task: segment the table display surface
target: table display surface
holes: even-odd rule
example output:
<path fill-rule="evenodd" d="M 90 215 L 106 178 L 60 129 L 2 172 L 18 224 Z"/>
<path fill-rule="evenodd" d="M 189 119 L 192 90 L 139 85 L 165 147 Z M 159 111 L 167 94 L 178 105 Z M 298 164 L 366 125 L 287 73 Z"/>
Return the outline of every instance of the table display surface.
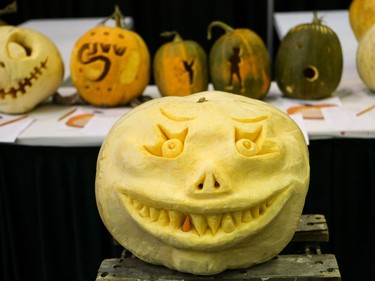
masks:
<path fill-rule="evenodd" d="M 336 31 L 342 44 L 344 59 L 344 67 L 341 81 L 332 98 L 318 101 L 308 101 L 288 99 L 283 97 L 275 82 L 272 82 L 271 87 L 264 101 L 286 111 L 289 107 L 314 106 L 307 109 L 310 113 L 299 112 L 304 119 L 298 123 L 310 140 L 337 137 L 362 138 L 375 138 L 375 109 L 360 116 L 355 115 L 375 104 L 375 93 L 371 92 L 363 83 L 358 76 L 355 65 L 355 54 L 357 43 L 350 29 L 347 11 L 325 11 L 320 14 L 328 25 Z M 41 104 L 29 113 L 30 120 L 28 125 L 20 132 L 15 141 L 18 144 L 28 145 L 75 146 L 100 146 L 111 124 L 115 123 L 116 117 L 111 113 L 111 119 L 107 118 L 107 128 L 93 130 L 83 129 L 62 128 L 62 116 L 72 110 L 89 110 L 99 112 L 108 110 L 89 106 L 62 106 L 48 102 Z M 90 18 L 86 19 L 68 19 L 32 20 L 24 23 L 19 26 L 36 29 L 50 38 L 57 46 L 61 53 L 65 67 L 65 79 L 69 79 L 69 64 L 70 54 L 74 44 L 79 37 L 102 20 L 98 18 Z M 311 22 L 313 13 L 303 13 L 276 13 L 274 17 L 275 26 L 280 38 L 284 36 L 290 28 L 300 23 Z M 154 98 L 161 97 L 156 85 L 149 85 L 142 95 Z M 324 114 L 320 113 L 316 116 L 311 112 L 316 104 L 320 107 L 333 104 L 336 108 L 325 108 L 321 110 Z M 130 107 L 117 108 L 117 118 L 130 109 Z M 61 87 L 58 91 L 63 93 L 75 91 L 73 87 Z M 0 127 L 0 133 L 5 134 L 11 125 Z M 90 124 L 94 127 L 101 127 L 97 124 Z M 105 119 L 100 119 L 101 124 L 105 123 Z M 98 122 L 99 118 L 92 120 Z M 208 89 L 212 90 L 211 84 Z"/>

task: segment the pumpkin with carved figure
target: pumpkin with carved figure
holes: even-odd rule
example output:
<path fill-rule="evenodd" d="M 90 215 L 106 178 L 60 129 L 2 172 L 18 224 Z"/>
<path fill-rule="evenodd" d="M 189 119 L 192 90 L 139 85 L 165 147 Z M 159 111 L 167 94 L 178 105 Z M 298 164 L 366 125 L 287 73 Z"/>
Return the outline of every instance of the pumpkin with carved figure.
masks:
<path fill-rule="evenodd" d="M 286 113 L 264 102 L 226 92 L 206 91 L 182 97 L 174 96 L 163 97 L 143 103 L 120 118 L 111 129 L 104 141 L 98 156 L 96 178 L 96 199 L 99 212 L 106 227 L 117 241 L 136 256 L 149 263 L 161 265 L 183 272 L 205 275 L 217 274 L 227 269 L 244 268 L 267 261 L 276 255 L 289 243 L 298 225 L 304 204 L 309 182 L 309 160 L 306 142 L 298 126 Z"/>
<path fill-rule="evenodd" d="M 208 86 L 208 81 L 207 58 L 206 54 L 202 47 L 196 42 L 192 40 L 185 40 L 176 32 L 164 32 L 161 36 L 174 36 L 173 41 L 163 44 L 155 53 L 153 64 L 153 70 L 155 82 L 161 95 L 164 96 L 176 95 L 183 96 L 202 91 L 207 90 Z"/>
<path fill-rule="evenodd" d="M 315 100 L 330 97 L 336 89 L 341 80 L 343 65 L 343 55 L 340 41 L 336 33 L 328 26 L 322 23 L 322 19 L 314 12 L 312 23 L 304 23 L 291 28 L 282 40 L 276 55 L 275 64 L 275 80 L 280 90 L 285 96 L 298 99 L 310 99 Z"/>
<path fill-rule="evenodd" d="M 213 44 L 209 53 L 209 67 L 212 83 L 215 90 L 224 91 L 245 96 L 252 98 L 261 99 L 267 94 L 271 83 L 271 67 L 270 58 L 266 47 L 262 39 L 252 30 L 245 28 L 239 28 L 235 29 L 225 23 L 218 21 L 214 21 L 209 24 L 208 29 L 208 39 L 212 38 L 212 28 L 218 27 L 224 30 L 225 34 L 220 36 Z"/>
<path fill-rule="evenodd" d="M 11 114 L 16 114 L 28 112 L 36 106 L 53 95 L 61 84 L 64 74 L 64 67 L 61 55 L 55 44 L 45 35 L 35 30 L 27 28 L 6 25 L 0 27 L 0 112 Z"/>
<path fill-rule="evenodd" d="M 375 22 L 375 0 L 353 0 L 349 7 L 349 20 L 353 33 L 358 41 L 359 41 L 366 32 Z"/>
<path fill-rule="evenodd" d="M 148 84 L 150 77 L 150 56 L 148 48 L 141 36 L 135 32 L 124 28 L 123 17 L 117 6 L 113 16 L 116 20 L 116 26 L 110 26 L 100 25 L 91 29 L 87 32 L 75 43 L 71 56 L 70 67 L 72 80 L 81 98 L 88 103 L 96 106 L 109 107 L 123 105 L 140 96 Z"/>

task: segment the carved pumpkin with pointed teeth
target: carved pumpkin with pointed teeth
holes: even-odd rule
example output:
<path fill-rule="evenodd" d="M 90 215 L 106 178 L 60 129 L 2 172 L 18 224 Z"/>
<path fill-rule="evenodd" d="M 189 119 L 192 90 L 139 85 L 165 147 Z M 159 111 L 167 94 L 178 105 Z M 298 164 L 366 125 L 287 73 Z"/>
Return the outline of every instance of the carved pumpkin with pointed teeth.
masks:
<path fill-rule="evenodd" d="M 222 92 L 208 91 L 184 97 L 165 97 L 146 102 L 125 115 L 114 125 L 104 142 L 98 157 L 96 185 L 96 195 L 99 212 L 105 225 L 117 241 L 142 260 L 188 273 L 207 275 L 216 274 L 228 268 L 243 268 L 267 261 L 280 252 L 292 238 L 299 221 L 309 183 L 309 168 L 308 151 L 301 131 L 288 115 L 263 102 L 245 97 Z"/>
<path fill-rule="evenodd" d="M 0 26 L 0 112 L 13 114 L 24 113 L 32 109 L 44 100 L 53 95 L 62 82 L 64 73 L 64 68 L 61 56 L 58 49 L 52 41 L 44 35 L 34 30 L 26 28 L 20 28 L 13 26 Z"/>

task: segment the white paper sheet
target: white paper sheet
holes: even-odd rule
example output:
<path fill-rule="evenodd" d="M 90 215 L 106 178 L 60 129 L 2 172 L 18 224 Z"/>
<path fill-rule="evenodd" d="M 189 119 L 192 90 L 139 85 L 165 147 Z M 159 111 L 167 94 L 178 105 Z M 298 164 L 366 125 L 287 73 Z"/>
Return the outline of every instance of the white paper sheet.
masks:
<path fill-rule="evenodd" d="M 309 139 L 305 124 L 302 114 L 291 114 L 293 115 L 289 115 L 296 123 L 299 127 L 301 130 L 303 134 L 307 145 L 309 145 Z"/>
<path fill-rule="evenodd" d="M 282 98 L 283 104 L 283 108 L 288 114 L 301 113 L 304 119 L 316 120 L 320 120 L 324 119 L 321 110 L 323 108 L 338 107 L 342 106 L 340 99 L 336 97 L 330 98 L 319 100 L 300 100 L 296 99 Z"/>
<path fill-rule="evenodd" d="M 16 140 L 18 135 L 34 121 L 34 118 L 30 117 L 26 115 L 14 115 L 0 114 L 0 142 L 14 143 Z"/>
<path fill-rule="evenodd" d="M 71 114 L 62 119 L 60 124 L 59 129 L 64 130 L 80 130 L 84 133 L 91 134 L 95 134 L 103 136 L 107 134 L 109 130 L 118 119 L 127 112 L 132 109 L 129 107 L 113 108 L 108 109 L 96 108 L 91 108 L 77 107 L 75 111 Z M 66 111 L 69 113 L 69 110 Z"/>
<path fill-rule="evenodd" d="M 375 110 L 370 111 L 362 115 L 358 116 L 357 117 L 357 113 L 361 110 L 357 108 L 350 108 L 339 107 L 335 108 L 329 108 L 321 109 L 328 127 L 333 130 L 346 131 L 367 131 L 375 129 Z"/>

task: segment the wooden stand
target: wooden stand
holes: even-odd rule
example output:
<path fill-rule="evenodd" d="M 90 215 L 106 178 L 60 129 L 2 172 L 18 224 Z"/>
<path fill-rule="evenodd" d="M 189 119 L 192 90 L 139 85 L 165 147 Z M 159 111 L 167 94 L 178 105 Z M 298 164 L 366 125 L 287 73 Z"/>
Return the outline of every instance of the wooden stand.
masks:
<path fill-rule="evenodd" d="M 305 253 L 301 254 L 281 254 L 262 264 L 251 267 L 247 269 L 227 270 L 219 274 L 211 276 L 202 276 L 183 273 L 147 263 L 133 256 L 125 250 L 120 258 L 104 260 L 99 268 L 96 281 L 152 281 L 156 280 L 161 281 L 186 281 L 205 280 L 258 281 L 262 280 L 273 281 L 290 281 L 331 280 L 341 280 L 341 277 L 335 256 L 331 254 L 322 254 L 320 248 L 320 243 L 329 241 L 329 235 L 328 228 L 324 215 L 303 215 L 301 219 L 300 224 L 290 244 L 297 243 L 304 246 Z"/>

